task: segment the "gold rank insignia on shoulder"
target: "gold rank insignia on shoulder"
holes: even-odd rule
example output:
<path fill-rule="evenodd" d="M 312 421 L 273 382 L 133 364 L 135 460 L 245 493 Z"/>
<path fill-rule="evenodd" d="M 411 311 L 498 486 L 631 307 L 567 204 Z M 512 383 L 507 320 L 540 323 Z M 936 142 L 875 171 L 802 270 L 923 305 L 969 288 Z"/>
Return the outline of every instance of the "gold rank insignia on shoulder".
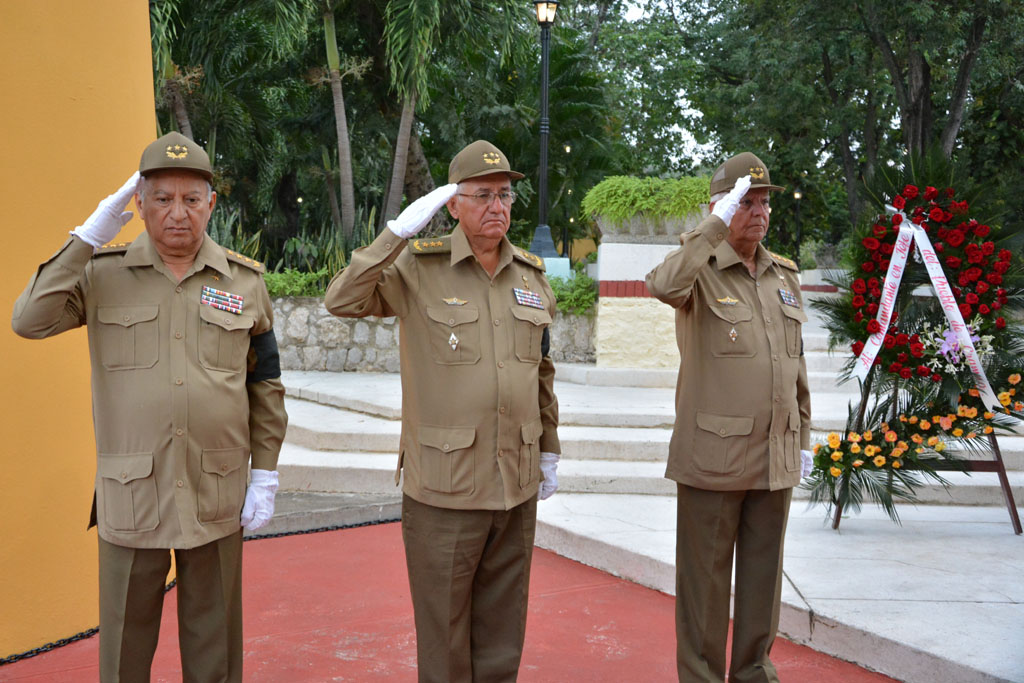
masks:
<path fill-rule="evenodd" d="M 244 255 L 228 249 L 222 249 L 229 260 L 246 266 L 258 272 L 262 272 L 265 270 L 264 265 L 260 262 Z"/>
<path fill-rule="evenodd" d="M 516 247 L 513 252 L 515 257 L 542 271 L 546 269 L 542 258 L 526 250 Z"/>
<path fill-rule="evenodd" d="M 413 253 L 418 254 L 441 253 L 450 252 L 450 243 L 448 238 L 426 238 L 422 239 L 414 239 L 408 243 Z"/>
<path fill-rule="evenodd" d="M 450 306 L 462 306 L 469 302 L 456 297 L 451 297 L 449 298 L 443 298 L 444 303 Z"/>
<path fill-rule="evenodd" d="M 798 271 L 799 269 L 796 263 L 792 260 L 784 256 L 768 251 L 773 260 L 783 266 L 791 270 Z"/>
<path fill-rule="evenodd" d="M 738 300 L 729 296 L 724 297 L 716 299 L 717 302 L 723 305 L 729 306 L 733 306 L 740 302 Z"/>

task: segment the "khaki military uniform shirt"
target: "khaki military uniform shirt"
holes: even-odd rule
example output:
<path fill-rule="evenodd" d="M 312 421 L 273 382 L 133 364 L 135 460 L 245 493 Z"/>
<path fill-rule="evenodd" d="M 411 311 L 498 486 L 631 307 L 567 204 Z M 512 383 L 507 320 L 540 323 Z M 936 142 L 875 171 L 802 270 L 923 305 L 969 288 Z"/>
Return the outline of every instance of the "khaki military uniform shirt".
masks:
<path fill-rule="evenodd" d="M 350 265 L 337 275 L 328 287 L 325 304 L 329 312 L 342 317 L 399 316 L 402 385 L 402 434 L 398 469 L 404 468 L 403 493 L 425 504 L 452 509 L 510 509 L 536 495 L 540 478 L 539 452 L 560 452 L 557 434 L 557 402 L 553 390 L 554 368 L 550 358 L 542 355 L 542 337 L 555 312 L 555 298 L 544 276 L 542 260 L 502 239 L 499 263 L 492 279 L 478 262 L 461 227 L 456 227 L 452 234 L 443 238 L 404 240 L 385 229 L 373 243 L 354 252 Z"/>
<path fill-rule="evenodd" d="M 97 450 L 96 509 L 100 536 L 113 544 L 141 548 L 193 548 L 238 531 L 251 453 L 253 468 L 274 470 L 287 422 L 272 330 L 272 309 L 259 264 L 223 249 L 206 236 L 194 263 L 180 283 L 163 263 L 145 232 L 132 243 L 97 250 L 74 236 L 49 260 L 41 265 L 16 303 L 12 323 L 18 335 L 42 339 L 86 324 L 92 365 L 92 399 Z M 242 297 L 241 313 L 227 312 L 201 302 L 203 285 Z M 266 350 L 265 342 L 272 343 L 270 373 L 263 359 L 251 357 Z M 248 373 L 247 358 L 256 366 Z"/>
<path fill-rule="evenodd" d="M 671 441 L 666 476 L 685 485 L 711 490 L 778 489 L 795 486 L 800 480 L 800 449 L 809 449 L 810 401 L 802 342 L 802 324 L 808 319 L 803 309 L 796 265 L 789 259 L 774 255 L 758 244 L 756 259 L 756 276 L 752 276 L 727 241 L 728 227 L 713 214 L 680 240 L 682 245 L 647 275 L 646 286 L 652 295 L 676 308 L 676 330 L 681 359 L 676 392 L 676 421 Z"/>

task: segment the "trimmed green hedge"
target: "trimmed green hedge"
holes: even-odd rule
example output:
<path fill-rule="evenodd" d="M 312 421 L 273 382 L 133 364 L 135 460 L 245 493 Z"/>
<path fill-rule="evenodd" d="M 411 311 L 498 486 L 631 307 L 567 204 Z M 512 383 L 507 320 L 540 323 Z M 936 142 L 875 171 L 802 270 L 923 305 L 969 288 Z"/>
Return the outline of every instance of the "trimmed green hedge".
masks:
<path fill-rule="evenodd" d="M 623 222 L 638 214 L 654 217 L 679 218 L 698 211 L 701 204 L 709 202 L 709 179 L 705 177 L 684 177 L 676 179 L 640 178 L 629 176 L 610 176 L 591 189 L 583 199 L 582 206 L 584 212 L 592 218 L 600 217 L 615 222 Z"/>

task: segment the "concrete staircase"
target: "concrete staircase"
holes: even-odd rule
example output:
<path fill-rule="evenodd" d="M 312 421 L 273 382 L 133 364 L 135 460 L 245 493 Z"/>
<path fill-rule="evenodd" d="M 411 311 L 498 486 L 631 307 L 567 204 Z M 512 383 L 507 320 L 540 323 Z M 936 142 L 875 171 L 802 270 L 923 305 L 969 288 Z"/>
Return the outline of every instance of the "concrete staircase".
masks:
<path fill-rule="evenodd" d="M 597 368 L 591 365 L 564 365 L 557 368 L 556 392 L 560 402 L 560 435 L 563 451 L 559 471 L 560 492 L 573 493 L 674 495 L 676 485 L 663 477 L 674 412 L 675 370 L 631 370 Z M 397 493 L 394 476 L 400 433 L 401 392 L 399 375 L 380 373 L 339 373 L 285 372 L 290 423 L 279 466 L 282 490 L 369 494 Z M 826 334 L 812 311 L 803 336 L 812 396 L 813 440 L 823 440 L 825 432 L 845 428 L 849 405 L 859 399 L 855 383 L 838 384 L 838 373 L 848 356 L 844 351 L 828 352 Z M 1003 506 L 1004 502 L 995 473 L 950 473 L 944 475 L 950 487 L 928 482 L 916 492 L 920 503 Z M 1024 436 L 1000 437 L 1000 443 L 1016 501 L 1024 503 Z M 809 492 L 797 488 L 795 498 L 806 499 Z"/>

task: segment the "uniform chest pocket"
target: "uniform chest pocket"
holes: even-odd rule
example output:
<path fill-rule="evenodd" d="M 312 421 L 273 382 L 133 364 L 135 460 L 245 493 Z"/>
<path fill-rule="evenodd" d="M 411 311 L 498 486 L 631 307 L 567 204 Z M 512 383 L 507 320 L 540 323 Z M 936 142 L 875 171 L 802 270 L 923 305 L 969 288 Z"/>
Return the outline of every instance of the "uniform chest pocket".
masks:
<path fill-rule="evenodd" d="M 159 323 L 158 319 L 159 305 L 114 305 L 97 307 L 97 352 L 104 367 L 109 370 L 124 370 L 150 368 L 157 363 L 159 356 Z"/>
<path fill-rule="evenodd" d="M 791 306 L 783 305 L 782 308 L 785 318 L 785 329 L 788 355 L 792 357 L 799 357 L 802 352 L 802 324 L 808 321 L 808 317 L 804 311 Z"/>
<path fill-rule="evenodd" d="M 711 315 L 707 317 L 707 332 L 706 341 L 714 357 L 752 357 L 755 353 L 755 341 L 751 306 L 739 303 L 731 305 L 708 305 Z"/>
<path fill-rule="evenodd" d="M 525 362 L 538 363 L 542 356 L 542 338 L 545 327 L 551 324 L 552 320 L 546 310 L 530 308 L 514 307 L 511 312 L 515 319 L 514 327 L 515 339 L 515 353 L 518 360 Z"/>
<path fill-rule="evenodd" d="M 199 354 L 199 360 L 202 366 L 208 369 L 236 373 L 245 369 L 245 362 L 250 340 L 249 333 L 254 324 L 254 318 L 247 314 L 235 314 L 219 310 L 210 306 L 200 305 Z"/>
<path fill-rule="evenodd" d="M 438 364 L 449 365 L 472 364 L 478 362 L 481 356 L 479 321 L 479 309 L 473 306 L 427 306 L 426 312 L 429 319 L 428 330 L 433 358 Z"/>

